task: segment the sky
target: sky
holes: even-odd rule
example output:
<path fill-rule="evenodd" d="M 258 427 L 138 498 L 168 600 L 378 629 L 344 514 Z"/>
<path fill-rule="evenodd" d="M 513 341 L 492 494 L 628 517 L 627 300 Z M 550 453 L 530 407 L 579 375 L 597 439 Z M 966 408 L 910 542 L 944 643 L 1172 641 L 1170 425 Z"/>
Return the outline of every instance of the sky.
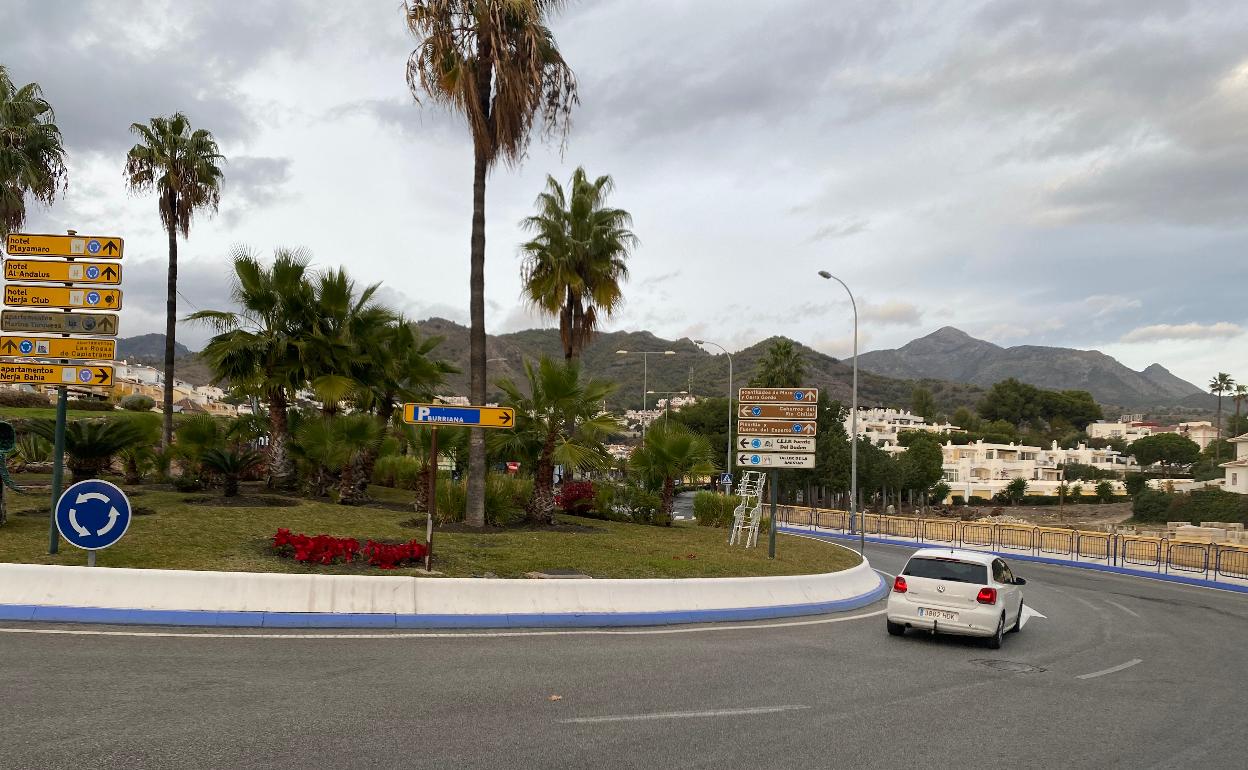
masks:
<path fill-rule="evenodd" d="M 565 142 L 535 138 L 521 166 L 494 168 L 487 189 L 486 326 L 492 334 L 554 324 L 533 314 L 520 297 L 520 226 L 550 174 L 565 183 L 577 166 L 614 178 L 613 204 L 631 211 L 640 244 L 630 258 L 624 305 L 603 327 L 712 340 L 736 351 L 772 334 L 789 337 L 841 358 L 852 353 L 852 316 L 844 289 L 816 274 L 826 268 L 850 285 L 858 302 L 861 350 L 896 347 L 948 324 L 1001 345 L 1039 344 L 1102 350 L 1138 370 L 1156 361 L 1201 386 L 1218 370 L 1248 380 L 1248 5 L 1230 0 L 890 2 L 695 0 L 584 0 L 551 19 L 555 38 L 578 79 L 580 102 Z M 362 283 L 382 282 L 384 301 L 413 318 L 437 316 L 467 323 L 472 153 L 463 118 L 414 99 L 404 77 L 414 44 L 398 1 L 231 0 L 213 3 L 6 0 L 0 7 L 0 60 L 17 83 L 39 82 L 56 112 L 68 149 L 69 189 L 51 208 L 32 210 L 27 231 L 122 235 L 126 240 L 122 336 L 164 331 L 166 247 L 154 196 L 128 194 L 122 173 L 132 123 L 179 111 L 216 136 L 227 161 L 219 213 L 199 215 L 181 248 L 179 312 L 229 307 L 231 249 L 305 248 L 319 267 L 343 266 Z M 211 331 L 184 322 L 178 338 L 196 350 Z"/>

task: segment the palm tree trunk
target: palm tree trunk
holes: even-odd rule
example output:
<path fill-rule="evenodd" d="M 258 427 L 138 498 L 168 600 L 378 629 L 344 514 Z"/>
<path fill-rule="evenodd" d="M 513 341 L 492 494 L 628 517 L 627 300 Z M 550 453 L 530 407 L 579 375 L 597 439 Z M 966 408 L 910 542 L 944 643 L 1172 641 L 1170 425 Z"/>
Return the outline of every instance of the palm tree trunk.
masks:
<path fill-rule="evenodd" d="M 367 447 L 362 453 L 360 466 L 355 481 L 355 489 L 353 493 L 358 500 L 362 501 L 368 498 L 368 486 L 372 481 L 373 473 L 378 458 L 379 448 L 375 447 Z M 381 429 L 378 447 L 388 436 L 390 429 L 390 420 L 393 414 L 393 396 L 387 394 L 386 398 L 379 404 L 377 414 Z"/>
<path fill-rule="evenodd" d="M 564 347 L 565 361 L 571 361 L 579 355 L 576 343 L 576 324 L 573 309 L 573 293 L 571 287 L 567 287 L 564 307 L 561 311 L 561 337 Z"/>
<path fill-rule="evenodd" d="M 1220 445 L 1222 438 L 1222 395 L 1219 391 L 1217 406 L 1217 426 L 1215 442 L 1215 463 L 1220 462 Z"/>
<path fill-rule="evenodd" d="M 270 436 L 268 470 L 268 487 L 280 489 L 290 489 L 294 482 L 293 465 L 288 451 L 289 433 L 287 414 L 287 401 L 284 391 L 280 387 L 272 390 L 269 395 Z"/>
<path fill-rule="evenodd" d="M 223 497 L 234 497 L 239 495 L 239 484 L 240 478 L 238 473 L 228 473 L 224 475 L 223 492 Z"/>
<path fill-rule="evenodd" d="M 670 517 L 673 508 L 674 490 L 675 479 L 668 477 L 664 479 L 662 494 L 662 501 L 663 513 Z"/>
<path fill-rule="evenodd" d="M 162 446 L 168 448 L 173 442 L 173 412 L 174 366 L 176 319 L 177 263 L 178 258 L 176 228 L 177 195 L 171 190 L 169 194 L 170 202 L 169 206 L 170 218 L 168 225 L 168 256 L 166 324 L 164 351 L 163 417 Z"/>
<path fill-rule="evenodd" d="M 475 153 L 470 261 L 470 395 L 472 404 L 484 405 L 486 397 L 486 338 L 484 326 L 485 200 L 487 159 L 483 148 L 478 147 Z M 465 523 L 469 527 L 483 527 L 485 523 L 484 501 L 486 466 L 486 452 L 484 430 L 473 427 L 470 431 Z"/>
<path fill-rule="evenodd" d="M 535 469 L 533 492 L 529 504 L 527 514 L 532 523 L 543 525 L 554 523 L 554 509 L 553 476 L 554 466 L 552 458 L 557 435 L 554 431 L 550 431 L 544 444 Z"/>

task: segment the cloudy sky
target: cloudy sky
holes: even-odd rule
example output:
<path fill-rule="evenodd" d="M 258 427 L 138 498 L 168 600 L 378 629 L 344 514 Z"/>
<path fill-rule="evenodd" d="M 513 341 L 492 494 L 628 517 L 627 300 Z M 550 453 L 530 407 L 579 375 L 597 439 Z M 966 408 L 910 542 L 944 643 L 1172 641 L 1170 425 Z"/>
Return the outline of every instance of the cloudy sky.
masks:
<path fill-rule="evenodd" d="M 557 40 L 578 76 L 582 103 L 564 149 L 535 142 L 522 168 L 494 170 L 487 195 L 487 329 L 495 333 L 543 325 L 519 301 L 518 226 L 549 174 L 565 180 L 576 166 L 616 178 L 616 204 L 632 211 L 641 245 L 632 258 L 626 306 L 607 326 L 713 339 L 735 349 L 775 333 L 796 338 L 836 356 L 850 353 L 850 315 L 840 287 L 815 276 L 820 268 L 841 276 L 858 294 L 863 350 L 895 346 L 949 324 L 1003 345 L 1044 344 L 1099 349 L 1138 369 L 1157 361 L 1200 385 L 1221 369 L 1248 381 L 1248 6 L 1239 1 L 1073 0 L 926 3 L 777 0 L 764 6 L 742 0 L 583 0 L 553 20 Z M 220 213 L 199 219 L 182 251 L 182 308 L 218 308 L 228 304 L 227 253 L 238 243 L 265 254 L 280 246 L 305 246 L 319 265 L 345 265 L 359 280 L 384 282 L 387 301 L 415 317 L 437 315 L 466 322 L 472 161 L 469 136 L 458 117 L 415 104 L 403 77 L 412 44 L 397 0 L 339 3 L 257 0 L 206 3 L 7 0 L 0 7 L 0 59 L 17 82 L 39 81 L 56 109 L 69 151 L 70 191 L 50 209 L 34 212 L 28 230 L 119 234 L 127 238 L 125 335 L 163 330 L 165 247 L 153 198 L 127 195 L 121 172 L 133 122 L 179 110 L 216 135 L 228 160 Z M 197 348 L 207 331 L 184 325 L 179 338 Z"/>

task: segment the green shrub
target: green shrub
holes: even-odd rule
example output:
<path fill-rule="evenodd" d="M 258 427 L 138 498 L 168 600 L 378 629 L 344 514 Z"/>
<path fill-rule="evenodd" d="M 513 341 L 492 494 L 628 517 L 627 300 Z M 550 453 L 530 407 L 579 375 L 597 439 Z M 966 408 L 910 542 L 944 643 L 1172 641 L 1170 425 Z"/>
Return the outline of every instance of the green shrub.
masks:
<path fill-rule="evenodd" d="M 627 507 L 630 516 L 635 523 L 662 526 L 671 526 L 671 515 L 663 511 L 662 498 L 659 493 L 637 488 L 630 488 L 627 497 Z"/>
<path fill-rule="evenodd" d="M 1248 496 L 1213 489 L 1199 490 L 1188 493 L 1172 493 L 1149 489 L 1139 493 L 1133 504 L 1133 515 L 1137 521 L 1159 523 L 1169 521 L 1204 521 L 1248 524 Z"/>
<path fill-rule="evenodd" d="M 1141 492 L 1147 488 L 1148 477 L 1142 473 L 1127 473 L 1124 479 L 1124 483 L 1128 494 L 1133 497 L 1138 496 Z"/>
<path fill-rule="evenodd" d="M 487 475 L 485 489 L 485 506 L 486 524 L 490 526 L 506 526 L 518 523 L 525 518 L 525 506 L 532 494 L 532 480 L 526 477 L 518 477 L 507 474 L 492 473 Z M 438 507 L 436 520 L 439 525 L 464 521 L 466 507 L 466 485 L 465 481 L 453 482 L 445 472 L 439 473 L 437 493 Z"/>
<path fill-rule="evenodd" d="M 1166 522 L 1172 499 L 1177 495 L 1147 488 L 1142 490 L 1134 497 L 1132 509 L 1133 515 L 1138 521 L 1151 522 Z"/>
<path fill-rule="evenodd" d="M 1100 481 L 1095 488 L 1095 495 L 1098 502 L 1103 503 L 1112 502 L 1116 496 L 1114 486 L 1108 481 Z"/>
<path fill-rule="evenodd" d="M 141 394 L 132 394 L 123 398 L 119 403 L 122 409 L 129 411 L 142 412 L 147 412 L 152 410 L 155 406 L 155 400 L 149 396 Z"/>
<path fill-rule="evenodd" d="M 18 435 L 16 442 L 17 454 L 23 463 L 43 463 L 52 461 L 53 443 L 31 432 Z"/>
<path fill-rule="evenodd" d="M 71 410 L 88 411 L 109 412 L 116 411 L 114 406 L 110 401 L 105 401 L 78 399 L 71 399 L 67 401 L 67 408 Z"/>
<path fill-rule="evenodd" d="M 16 390 L 4 388 L 0 390 L 0 406 L 22 408 L 45 408 L 52 404 L 47 397 L 41 393 Z"/>
<path fill-rule="evenodd" d="M 735 495 L 725 495 L 720 493 L 705 491 L 701 491 L 694 494 L 693 511 L 698 525 L 719 528 L 726 528 L 731 526 L 735 509 L 740 503 L 740 497 Z"/>

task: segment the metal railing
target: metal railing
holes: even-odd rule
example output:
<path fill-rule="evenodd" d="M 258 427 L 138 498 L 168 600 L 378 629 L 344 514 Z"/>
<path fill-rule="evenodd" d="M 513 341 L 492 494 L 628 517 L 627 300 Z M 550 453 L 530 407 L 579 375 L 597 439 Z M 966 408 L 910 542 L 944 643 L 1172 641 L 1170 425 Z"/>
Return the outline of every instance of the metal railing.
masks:
<path fill-rule="evenodd" d="M 1248 580 L 1248 550 L 1246 546 L 1188 541 L 1159 537 L 1002 523 L 972 522 L 950 519 L 932 519 L 869 513 L 859 516 L 867 534 L 925 543 L 979 548 L 1075 561 L 1090 561 L 1109 565 L 1201 576 L 1211 580 Z M 789 506 L 779 508 L 778 523 L 790 526 L 817 528 L 849 532 L 852 524 L 845 511 Z"/>

